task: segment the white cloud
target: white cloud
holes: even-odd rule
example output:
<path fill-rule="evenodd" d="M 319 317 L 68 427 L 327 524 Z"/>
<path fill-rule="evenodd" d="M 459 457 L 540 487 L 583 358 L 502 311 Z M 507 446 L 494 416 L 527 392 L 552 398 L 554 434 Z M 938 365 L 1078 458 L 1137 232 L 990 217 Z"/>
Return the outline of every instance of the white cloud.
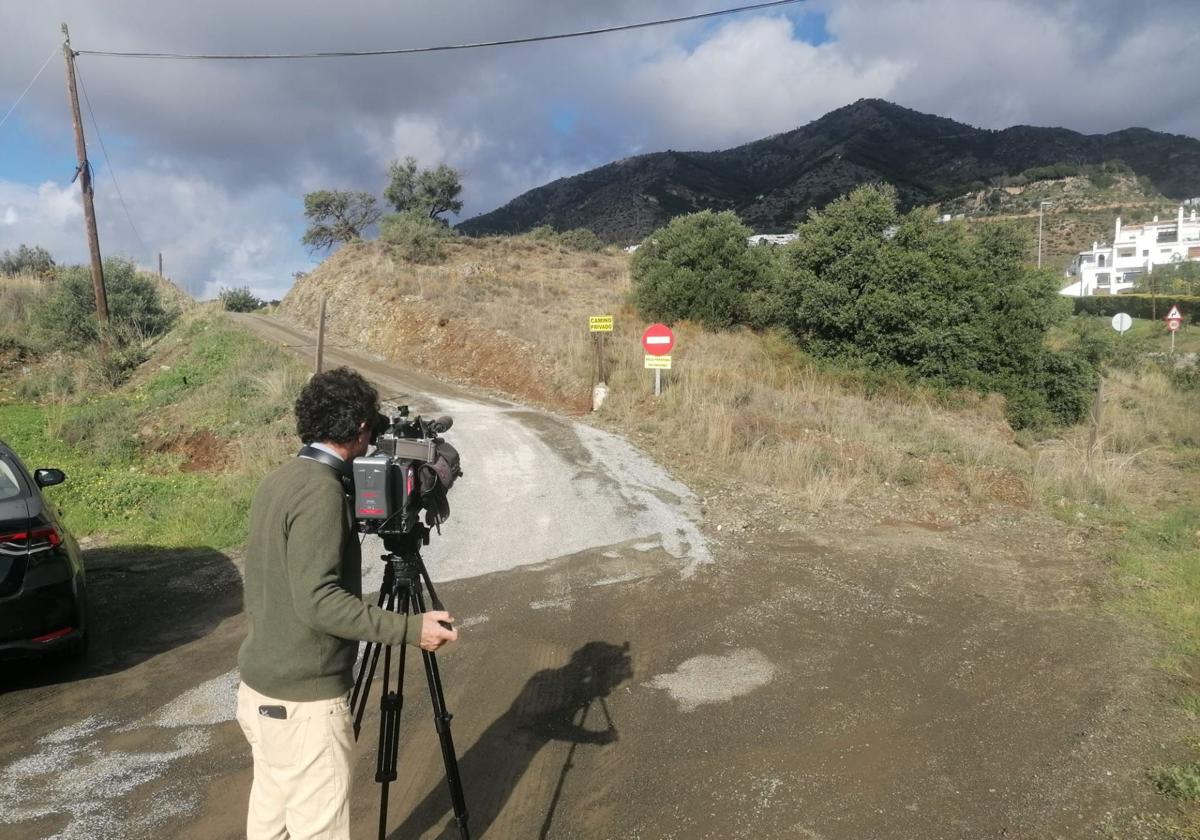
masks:
<path fill-rule="evenodd" d="M 632 93 L 646 119 L 655 119 L 658 133 L 678 148 L 714 149 L 788 130 L 862 97 L 888 97 L 904 68 L 904 61 L 884 59 L 850 60 L 835 43 L 814 46 L 795 39 L 790 22 L 782 18 L 758 18 L 726 25 L 693 50 L 674 49 L 639 68 L 632 79 Z"/>

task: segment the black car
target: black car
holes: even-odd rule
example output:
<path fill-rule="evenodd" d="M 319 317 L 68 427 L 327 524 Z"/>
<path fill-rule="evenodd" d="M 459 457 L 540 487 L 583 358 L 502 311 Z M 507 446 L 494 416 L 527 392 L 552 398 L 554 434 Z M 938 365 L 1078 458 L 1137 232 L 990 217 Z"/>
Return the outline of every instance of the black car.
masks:
<path fill-rule="evenodd" d="M 69 656 L 83 654 L 86 642 L 84 569 L 78 545 L 61 524 L 53 507 L 42 496 L 42 488 L 62 483 L 67 478 L 60 469 L 37 469 L 31 475 L 12 450 L 0 440 L 0 657 L 59 652 Z"/>

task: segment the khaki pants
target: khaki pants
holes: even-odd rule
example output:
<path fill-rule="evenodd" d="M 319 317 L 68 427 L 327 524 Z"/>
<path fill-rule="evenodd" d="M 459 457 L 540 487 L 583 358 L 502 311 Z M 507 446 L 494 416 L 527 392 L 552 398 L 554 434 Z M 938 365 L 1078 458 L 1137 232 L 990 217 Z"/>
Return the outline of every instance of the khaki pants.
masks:
<path fill-rule="evenodd" d="M 249 802 L 246 831 L 248 840 L 349 840 L 350 763 L 353 745 L 352 723 L 347 696 L 303 703 L 268 698 L 241 682 L 238 692 L 237 719 L 252 749 L 254 776 Z M 260 705 L 281 706 L 286 710 L 286 719 L 277 719 L 259 714 Z"/>

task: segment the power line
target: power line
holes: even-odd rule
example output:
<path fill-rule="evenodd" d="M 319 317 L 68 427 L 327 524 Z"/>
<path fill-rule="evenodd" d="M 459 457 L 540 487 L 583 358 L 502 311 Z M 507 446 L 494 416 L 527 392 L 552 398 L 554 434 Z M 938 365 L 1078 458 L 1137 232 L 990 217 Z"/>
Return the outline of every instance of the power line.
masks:
<path fill-rule="evenodd" d="M 129 225 L 142 248 L 143 255 L 150 255 L 150 251 L 146 246 L 132 218 L 117 181 L 114 168 L 108 155 L 86 88 L 86 83 L 76 67 L 76 74 L 83 92 L 89 115 L 103 154 L 109 174 Z"/>
<path fill-rule="evenodd" d="M 16 101 L 0 121 L 1 128 L 31 89 L 50 62 L 59 51 L 59 47 L 55 46 L 46 60 Z"/>
<path fill-rule="evenodd" d="M 771 1 L 685 16 L 565 33 L 472 43 L 379 50 L 264 54 L 193 54 L 78 50 L 75 54 L 108 57 L 201 60 L 261 60 L 360 57 L 452 51 L 543 42 L 655 27 L 801 3 L 806 0 L 771 0 Z"/>

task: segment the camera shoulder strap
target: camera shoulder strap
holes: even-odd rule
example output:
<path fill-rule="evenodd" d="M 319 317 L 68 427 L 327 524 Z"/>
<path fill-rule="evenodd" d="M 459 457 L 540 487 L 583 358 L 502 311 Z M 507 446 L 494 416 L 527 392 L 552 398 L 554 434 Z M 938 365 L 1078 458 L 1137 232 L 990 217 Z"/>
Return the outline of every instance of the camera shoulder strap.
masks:
<path fill-rule="evenodd" d="M 297 452 L 297 457 L 315 461 L 322 463 L 334 469 L 347 492 L 351 492 L 353 487 L 353 466 L 352 462 L 338 458 L 323 450 L 310 445 L 305 445 Z"/>

